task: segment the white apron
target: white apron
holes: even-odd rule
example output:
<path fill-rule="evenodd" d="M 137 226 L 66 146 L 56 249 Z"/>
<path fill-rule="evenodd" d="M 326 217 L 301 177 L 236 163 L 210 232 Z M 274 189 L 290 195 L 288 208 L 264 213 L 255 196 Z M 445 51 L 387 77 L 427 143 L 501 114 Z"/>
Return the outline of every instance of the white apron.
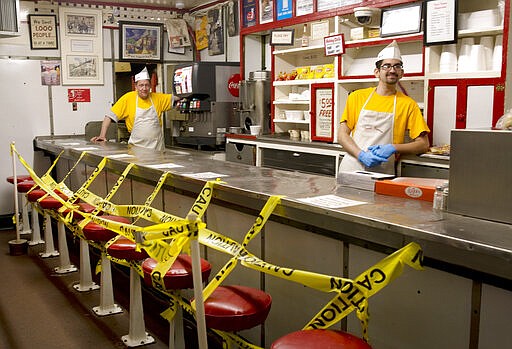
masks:
<path fill-rule="evenodd" d="M 353 140 L 362 150 L 367 151 L 368 147 L 372 145 L 385 144 L 390 144 L 393 140 L 393 136 L 394 118 L 396 110 L 396 94 L 394 98 L 393 113 L 378 112 L 364 109 L 375 91 L 375 89 L 367 99 L 361 110 L 353 135 Z M 395 175 L 395 157 L 391 156 L 388 160 L 380 165 L 372 167 L 366 167 L 356 158 L 347 153 L 343 158 L 340 164 L 339 171 L 368 171 Z"/>
<path fill-rule="evenodd" d="M 150 97 L 151 107 L 147 109 L 138 108 L 138 101 L 139 97 L 137 95 L 136 102 L 136 113 L 133 128 L 128 143 L 131 144 L 143 147 L 150 148 L 157 150 L 164 150 L 165 147 L 162 129 L 158 119 L 157 112 Z"/>

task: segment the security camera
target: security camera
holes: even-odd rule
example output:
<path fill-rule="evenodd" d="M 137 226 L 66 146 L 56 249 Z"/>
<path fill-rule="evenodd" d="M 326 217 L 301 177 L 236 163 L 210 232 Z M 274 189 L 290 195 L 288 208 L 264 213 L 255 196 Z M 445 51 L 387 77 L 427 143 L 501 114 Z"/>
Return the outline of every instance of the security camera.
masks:
<path fill-rule="evenodd" d="M 380 14 L 381 10 L 379 8 L 361 7 L 355 7 L 354 10 L 354 15 L 357 21 L 361 25 L 371 27 L 380 27 Z"/>

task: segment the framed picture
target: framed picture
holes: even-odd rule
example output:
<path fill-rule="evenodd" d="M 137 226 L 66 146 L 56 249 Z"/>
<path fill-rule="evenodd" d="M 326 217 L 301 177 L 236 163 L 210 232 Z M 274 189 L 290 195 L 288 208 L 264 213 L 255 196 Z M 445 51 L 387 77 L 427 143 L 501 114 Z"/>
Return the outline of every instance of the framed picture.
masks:
<path fill-rule="evenodd" d="M 163 25 L 156 23 L 134 22 L 127 22 L 119 21 L 119 61 L 144 62 L 152 61 L 155 62 L 159 62 L 163 60 Z"/>
<path fill-rule="evenodd" d="M 294 43 L 294 30 L 286 30 L 282 29 L 284 30 L 275 30 L 271 31 L 270 44 L 270 45 L 274 46 L 275 45 L 293 45 Z"/>
<path fill-rule="evenodd" d="M 457 6 L 458 8 L 457 0 L 428 0 L 425 2 L 424 21 L 424 43 L 426 46 L 435 45 L 449 44 L 457 42 Z"/>
<path fill-rule="evenodd" d="M 41 49 L 58 49 L 57 29 L 56 20 L 56 15 L 32 15 L 28 15 L 29 24 L 30 42 L 30 46 L 32 50 Z"/>
<path fill-rule="evenodd" d="M 382 9 L 381 16 L 381 29 L 380 36 L 385 37 L 408 34 L 419 33 L 421 29 L 422 11 L 422 2 L 413 4 Z"/>
<path fill-rule="evenodd" d="M 259 0 L 259 23 L 262 24 L 272 22 L 274 18 L 274 13 L 273 9 L 274 5 L 274 0 Z"/>
<path fill-rule="evenodd" d="M 313 140 L 327 142 L 333 142 L 334 138 L 334 84 L 330 83 L 311 84 L 311 94 L 312 98 L 311 103 L 311 111 L 312 119 L 311 132 L 312 130 L 311 139 Z"/>
<path fill-rule="evenodd" d="M 61 72 L 62 85 L 102 85 L 104 80 L 103 73 L 103 51 L 102 10 L 92 9 L 71 8 L 61 7 L 59 11 L 61 47 L 61 57 L 62 59 Z"/>

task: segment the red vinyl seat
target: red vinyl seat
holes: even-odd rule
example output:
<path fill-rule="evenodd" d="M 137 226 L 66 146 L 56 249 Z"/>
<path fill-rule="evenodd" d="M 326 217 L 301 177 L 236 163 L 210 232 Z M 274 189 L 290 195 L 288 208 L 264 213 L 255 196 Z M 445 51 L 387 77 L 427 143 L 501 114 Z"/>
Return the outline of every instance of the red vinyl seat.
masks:
<path fill-rule="evenodd" d="M 235 332 L 251 328 L 261 324 L 266 320 L 271 307 L 272 300 L 270 295 L 261 290 L 249 287 L 237 285 L 230 285 L 226 286 L 220 286 L 204 301 L 206 325 L 209 328 L 225 331 Z"/>
<path fill-rule="evenodd" d="M 17 189 L 19 193 L 27 193 L 30 189 L 36 185 L 36 184 L 34 181 L 30 180 L 26 180 L 24 181 L 18 181 L 17 184 Z"/>
<path fill-rule="evenodd" d="M 189 289 L 193 288 L 192 263 L 191 257 L 186 254 L 180 254 L 169 270 L 168 270 L 163 279 L 166 290 L 172 290 Z M 142 267 L 144 274 L 144 280 L 147 286 L 152 286 L 151 273 L 157 265 L 157 261 L 152 258 L 148 258 L 143 262 Z M 211 264 L 207 261 L 201 258 L 201 272 L 202 280 L 207 280 L 211 271 Z"/>
<path fill-rule="evenodd" d="M 36 202 L 41 198 L 47 194 L 47 193 L 45 190 L 41 189 L 35 189 L 28 193 L 27 194 L 27 200 L 30 202 Z"/>
<path fill-rule="evenodd" d="M 83 217 L 78 211 L 86 213 L 92 213 L 95 211 L 96 207 L 92 205 L 85 202 L 80 202 L 76 205 L 78 206 L 74 212 L 73 213 L 73 220 L 79 220 L 83 218 Z M 67 209 L 62 212 L 62 216 L 66 216 L 70 211 L 70 209 Z"/>
<path fill-rule="evenodd" d="M 104 241 L 104 242 L 108 241 L 118 235 L 116 233 L 94 222 L 90 222 L 83 227 L 82 231 L 84 235 L 87 240 L 98 241 Z M 130 223 L 130 219 L 125 217 L 108 215 L 105 215 L 101 217 L 104 219 L 111 220 L 116 222 L 128 224 Z"/>
<path fill-rule="evenodd" d="M 271 344 L 271 349 L 354 349 L 371 349 L 370 345 L 362 339 L 346 332 L 335 330 L 314 329 L 312 330 L 301 330 L 286 335 L 278 339 Z"/>
<path fill-rule="evenodd" d="M 59 209 L 63 205 L 60 201 L 53 197 L 49 195 L 48 196 L 39 201 L 39 203 L 42 209 L 55 210 Z M 55 192 L 65 201 L 69 200 L 67 196 L 60 192 Z M 24 182 L 23 182 L 21 183 L 26 183 Z"/>
<path fill-rule="evenodd" d="M 115 258 L 130 260 L 143 260 L 149 257 L 146 251 L 142 248 L 140 251 L 136 251 L 136 243 L 123 236 L 121 236 L 113 243 L 109 246 L 107 250 L 109 255 Z"/>
<path fill-rule="evenodd" d="M 16 176 L 16 182 L 18 183 L 29 180 L 33 180 L 32 179 L 30 175 L 20 175 Z M 6 179 L 8 183 L 14 184 L 14 176 L 8 176 Z"/>

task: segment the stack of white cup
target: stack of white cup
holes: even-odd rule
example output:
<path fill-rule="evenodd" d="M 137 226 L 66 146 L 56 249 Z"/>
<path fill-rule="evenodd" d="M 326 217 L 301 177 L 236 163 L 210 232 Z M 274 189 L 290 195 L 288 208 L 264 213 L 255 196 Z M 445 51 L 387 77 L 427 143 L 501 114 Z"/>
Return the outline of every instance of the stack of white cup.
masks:
<path fill-rule="evenodd" d="M 503 51 L 502 50 L 502 46 L 503 36 L 501 35 L 497 35 L 496 38 L 494 46 L 492 62 L 492 70 L 495 71 L 501 71 L 502 67 L 502 55 Z"/>
<path fill-rule="evenodd" d="M 458 60 L 457 71 L 460 72 L 472 72 L 471 61 L 471 55 L 472 47 L 474 44 L 474 38 L 470 37 L 465 37 L 467 38 L 462 38 Z"/>
<path fill-rule="evenodd" d="M 439 64 L 439 72 L 444 73 L 457 72 L 457 61 L 456 44 L 449 44 L 447 45 L 443 45 Z"/>

